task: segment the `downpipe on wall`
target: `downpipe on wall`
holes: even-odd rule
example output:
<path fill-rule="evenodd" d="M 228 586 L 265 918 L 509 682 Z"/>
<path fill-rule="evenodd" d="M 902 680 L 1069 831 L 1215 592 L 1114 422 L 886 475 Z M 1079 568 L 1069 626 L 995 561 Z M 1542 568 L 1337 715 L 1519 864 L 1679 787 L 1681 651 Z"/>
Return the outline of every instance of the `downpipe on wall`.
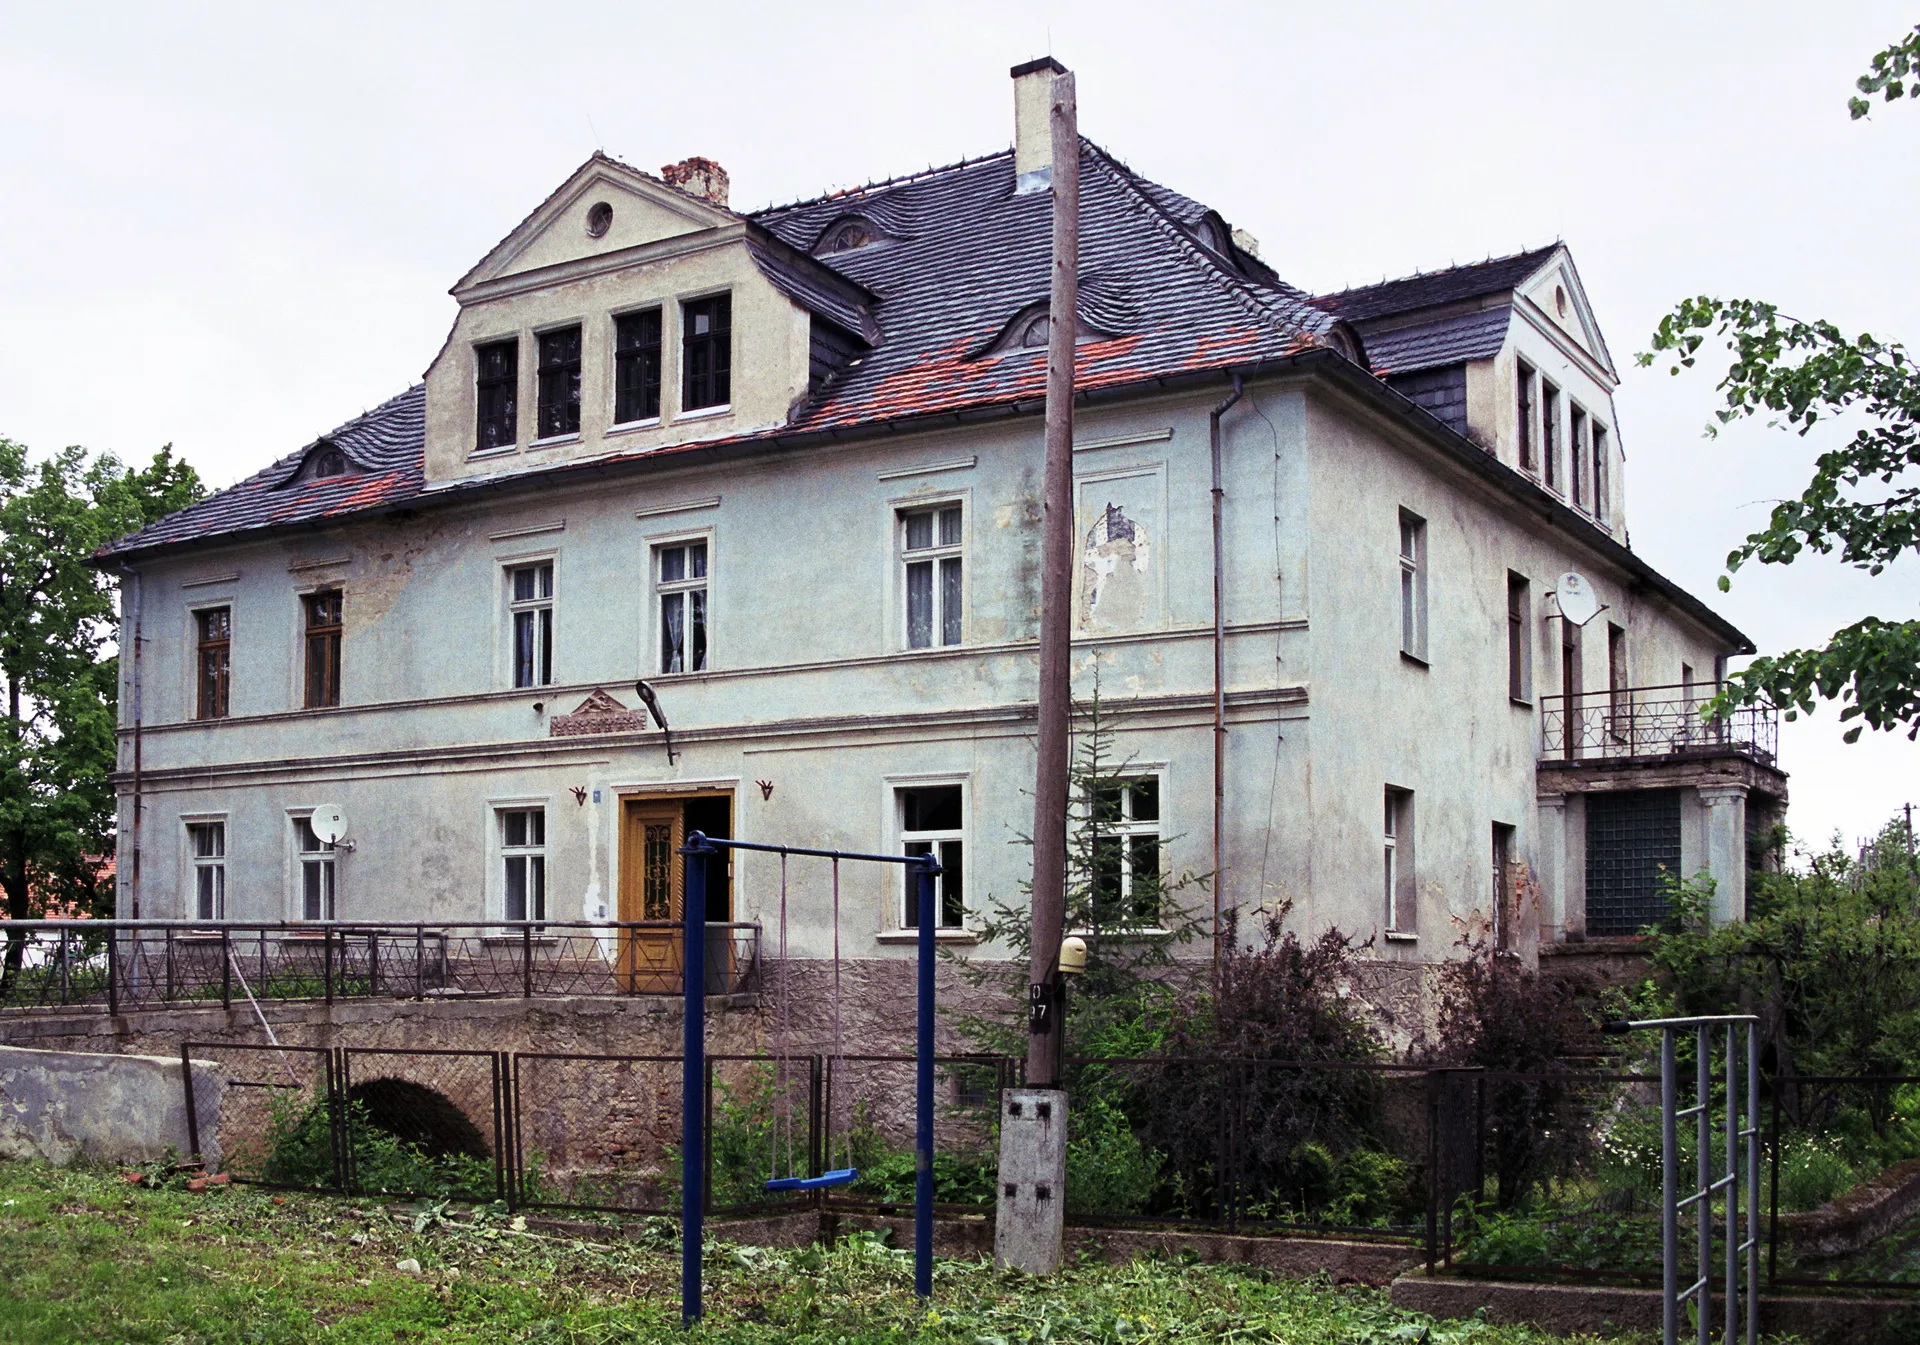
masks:
<path fill-rule="evenodd" d="M 1224 803 L 1224 756 L 1226 732 L 1224 719 L 1223 482 L 1221 419 L 1245 395 L 1242 374 L 1232 373 L 1232 392 L 1209 413 L 1213 571 L 1213 669 L 1214 691 L 1213 754 L 1214 791 L 1212 820 L 1213 970 L 1216 986 L 1222 952 L 1221 940 Z"/>

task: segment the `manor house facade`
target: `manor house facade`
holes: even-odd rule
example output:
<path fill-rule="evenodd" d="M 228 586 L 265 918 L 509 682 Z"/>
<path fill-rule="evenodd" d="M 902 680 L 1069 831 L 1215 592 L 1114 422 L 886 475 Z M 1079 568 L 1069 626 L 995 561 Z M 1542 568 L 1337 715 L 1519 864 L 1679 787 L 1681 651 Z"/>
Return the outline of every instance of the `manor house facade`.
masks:
<path fill-rule="evenodd" d="M 1018 902 L 1031 814 L 1050 191 L 1045 124 L 1025 123 L 1010 151 L 789 206 L 736 213 L 720 167 L 696 158 L 652 176 L 596 153 L 453 286 L 458 316 L 421 382 L 234 486 L 105 549 L 99 561 L 124 575 L 123 671 L 118 876 L 121 917 L 328 922 L 647 919 L 675 915 L 671 852 L 688 831 L 860 851 L 934 850 L 943 860 L 939 937 L 972 947 L 990 901 Z M 1627 547 L 1628 466 L 1612 400 L 1617 375 L 1567 248 L 1558 246 L 1323 297 L 1294 288 L 1221 215 L 1083 141 L 1073 634 L 1076 697 L 1098 690 L 1128 777 L 1113 822 L 1134 844 L 1106 877 L 1127 920 L 1151 929 L 1163 914 L 1126 904 L 1139 863 L 1212 874 L 1228 910 L 1292 900 L 1297 924 L 1349 930 L 1387 962 L 1436 962 L 1474 933 L 1515 946 L 1631 933 L 1659 913 L 1661 873 L 1711 873 L 1720 917 L 1743 910 L 1749 836 L 1785 802 L 1766 722 L 1704 725 L 1696 711 L 1747 639 Z M 913 925 L 897 875 L 847 870 L 840 895 L 842 955 L 869 962 L 910 957 Z M 772 922 L 780 874 L 772 859 L 739 857 L 713 917 Z M 828 893 L 816 871 L 793 899 L 795 955 L 829 955 Z M 345 813 L 344 843 L 328 844 L 311 819 L 322 803 Z M 1592 617 L 1560 600 L 1570 572 L 1598 599 Z M 1017 93 L 1052 77 L 1044 61 L 1015 71 Z M 1020 118 L 1044 117 L 1045 97 L 1019 97 Z"/>

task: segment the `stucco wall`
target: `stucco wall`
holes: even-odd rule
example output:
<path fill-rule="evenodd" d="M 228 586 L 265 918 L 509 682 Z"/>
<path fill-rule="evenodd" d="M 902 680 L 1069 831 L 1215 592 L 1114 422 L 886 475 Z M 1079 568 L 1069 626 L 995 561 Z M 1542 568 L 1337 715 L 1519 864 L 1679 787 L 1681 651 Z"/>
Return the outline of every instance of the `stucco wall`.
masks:
<path fill-rule="evenodd" d="M 0 1046 L 0 1159 L 39 1159 L 62 1165 L 72 1162 L 133 1163 L 161 1160 L 171 1150 L 183 1156 L 191 1152 L 181 1060 L 176 1056 L 112 1055 Z M 212 1166 L 219 1162 L 217 1127 L 225 1081 L 211 1065 L 194 1067 L 194 1091 L 203 1158 Z"/>

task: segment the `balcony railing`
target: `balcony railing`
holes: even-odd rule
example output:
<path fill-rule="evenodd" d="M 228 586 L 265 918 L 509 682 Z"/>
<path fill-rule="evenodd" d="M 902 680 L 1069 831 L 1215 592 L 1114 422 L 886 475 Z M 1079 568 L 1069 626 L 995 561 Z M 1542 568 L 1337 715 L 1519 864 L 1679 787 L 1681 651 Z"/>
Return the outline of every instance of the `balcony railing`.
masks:
<path fill-rule="evenodd" d="M 0 1009 L 89 1007 L 115 1013 L 136 1009 L 246 1004 L 249 997 L 261 1001 L 409 998 L 604 996 L 681 993 L 685 967 L 684 927 L 677 922 L 542 922 L 382 924 L 83 920 L 79 921 L 0 921 Z M 707 926 L 706 983 L 711 993 L 757 993 L 761 982 L 760 925 L 713 922 Z"/>
<path fill-rule="evenodd" d="M 1718 720 L 1705 719 L 1702 712 L 1713 692 L 1701 686 L 1668 685 L 1583 692 L 1572 697 L 1557 694 L 1541 696 L 1542 760 L 1571 761 L 1699 755 L 1739 754 L 1771 766 L 1777 752 L 1778 714 L 1771 708 L 1743 707 Z"/>

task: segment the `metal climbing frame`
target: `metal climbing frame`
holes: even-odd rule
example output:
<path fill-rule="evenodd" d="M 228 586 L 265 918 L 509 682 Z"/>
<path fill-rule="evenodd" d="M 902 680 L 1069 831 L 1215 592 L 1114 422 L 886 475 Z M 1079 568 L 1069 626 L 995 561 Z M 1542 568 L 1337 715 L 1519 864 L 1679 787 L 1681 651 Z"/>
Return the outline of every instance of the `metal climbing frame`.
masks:
<path fill-rule="evenodd" d="M 713 838 L 694 830 L 679 853 L 684 857 L 683 912 L 688 948 L 701 948 L 706 928 L 707 859 L 726 850 L 900 865 L 917 876 L 917 972 L 915 1292 L 922 1299 L 930 1297 L 932 1280 L 934 1009 L 935 928 L 934 889 L 941 867 L 935 857 L 846 852 Z M 682 1323 L 690 1327 L 702 1314 L 702 1262 L 704 1215 L 705 958 L 689 956 L 686 960 L 683 1067 L 682 1188 Z"/>
<path fill-rule="evenodd" d="M 1607 1024 L 1609 1031 L 1659 1030 L 1662 1140 L 1663 1345 L 1679 1345 L 1682 1303 L 1694 1303 L 1696 1345 L 1710 1345 L 1712 1331 L 1714 1200 L 1719 1195 L 1724 1207 L 1721 1291 L 1724 1324 L 1723 1345 L 1756 1345 L 1758 1324 L 1759 1044 L 1756 1018 L 1748 1014 L 1631 1021 Z M 1717 1038 L 1724 1061 L 1724 1167 L 1716 1176 L 1713 1154 L 1713 1056 Z M 1694 1124 L 1696 1181 L 1685 1195 L 1679 1194 L 1680 1123 L 1690 1118 Z M 1695 1248 L 1693 1280 L 1684 1290 L 1680 1287 L 1681 1212 L 1692 1206 Z M 1691 1034 L 1695 1056 L 1693 1103 L 1680 1107 L 1678 1053 L 1683 1034 Z M 1742 1184 L 1745 1188 L 1745 1237 L 1741 1238 Z M 1741 1125 L 1743 1092 L 1746 1125 Z"/>

